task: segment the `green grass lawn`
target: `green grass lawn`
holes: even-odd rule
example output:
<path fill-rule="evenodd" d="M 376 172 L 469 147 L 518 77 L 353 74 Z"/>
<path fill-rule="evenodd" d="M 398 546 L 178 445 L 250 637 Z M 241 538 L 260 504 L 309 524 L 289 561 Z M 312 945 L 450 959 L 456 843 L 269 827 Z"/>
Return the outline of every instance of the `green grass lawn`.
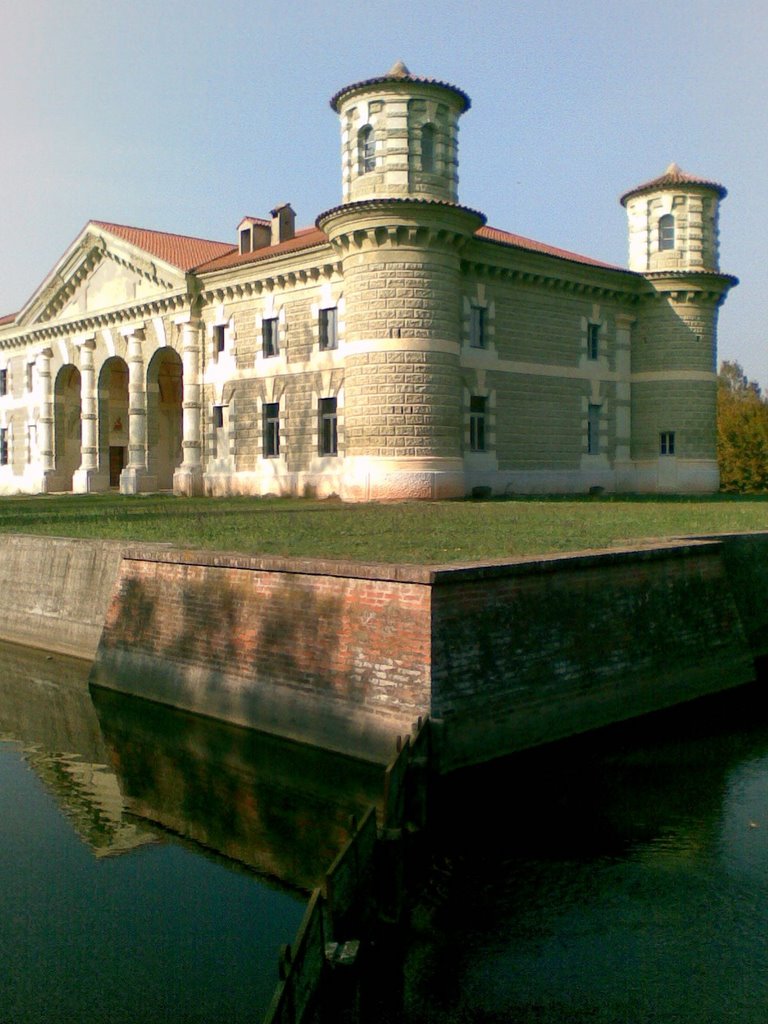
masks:
<path fill-rule="evenodd" d="M 768 496 L 749 497 L 721 495 L 704 498 L 582 497 L 348 505 L 335 501 L 311 501 L 304 499 L 203 498 L 188 499 L 162 495 L 131 497 L 108 494 L 0 498 L 0 531 L 170 543 L 175 545 L 232 551 L 387 562 L 434 563 L 496 559 L 533 554 L 614 546 L 644 539 L 768 529 Z"/>

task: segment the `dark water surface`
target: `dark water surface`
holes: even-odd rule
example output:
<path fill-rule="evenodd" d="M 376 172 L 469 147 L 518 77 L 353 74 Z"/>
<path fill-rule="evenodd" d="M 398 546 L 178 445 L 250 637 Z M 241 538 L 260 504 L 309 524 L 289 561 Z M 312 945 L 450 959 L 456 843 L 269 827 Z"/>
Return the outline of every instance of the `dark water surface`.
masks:
<path fill-rule="evenodd" d="M 375 800 L 381 775 L 354 762 L 105 691 L 88 692 L 86 664 L 0 644 L 0 1024 L 135 1024 L 139 1022 L 259 1022 L 276 986 L 279 946 L 293 941 L 306 904 L 306 894 L 319 880 L 348 834 L 349 818 Z"/>
<path fill-rule="evenodd" d="M 764 697 L 763 684 L 534 753 L 508 759 L 502 766 L 464 773 L 451 781 L 444 795 L 443 830 L 427 893 L 415 915 L 406 968 L 404 1021 L 443 1024 L 474 1021 L 588 1024 L 764 1024 L 768 1019 L 768 711 Z"/>

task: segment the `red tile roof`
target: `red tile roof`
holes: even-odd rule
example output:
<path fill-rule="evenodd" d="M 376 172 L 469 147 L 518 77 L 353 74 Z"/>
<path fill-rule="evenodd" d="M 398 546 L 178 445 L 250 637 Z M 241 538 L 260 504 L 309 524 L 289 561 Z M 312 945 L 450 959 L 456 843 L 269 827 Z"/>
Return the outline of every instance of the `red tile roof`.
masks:
<path fill-rule="evenodd" d="M 89 225 L 106 230 L 127 242 L 184 271 L 188 271 L 205 262 L 233 251 L 236 247 L 231 243 L 219 242 L 200 238 L 144 229 L 98 221 L 90 221 Z"/>
<path fill-rule="evenodd" d="M 688 173 L 682 170 L 676 163 L 672 163 L 661 176 L 644 183 L 624 193 L 620 198 L 621 204 L 625 206 L 628 199 L 636 195 L 662 188 L 679 185 L 690 185 L 704 187 L 716 191 L 721 199 L 727 195 L 727 189 L 721 184 Z"/>
<path fill-rule="evenodd" d="M 324 232 L 314 226 L 297 230 L 294 238 L 247 253 L 241 253 L 236 249 L 230 252 L 201 263 L 196 266 L 195 270 L 202 273 L 258 262 L 282 254 L 316 247 L 327 243 L 327 237 Z"/>
<path fill-rule="evenodd" d="M 548 245 L 537 241 L 489 226 L 483 226 L 476 233 L 476 237 L 484 239 L 499 244 L 540 253 L 558 258 L 591 266 L 614 270 L 622 270 L 626 272 L 626 268 L 618 265 L 602 262 L 586 256 Z"/>
<path fill-rule="evenodd" d="M 103 229 L 182 270 L 204 273 L 263 261 L 282 254 L 314 248 L 327 243 L 327 234 L 315 226 L 299 229 L 292 239 L 248 253 L 240 253 L 236 246 L 226 243 L 92 220 L 89 225 Z M 590 266 L 627 272 L 626 268 L 603 262 L 489 226 L 483 226 L 477 230 L 476 237 L 492 243 L 538 253 Z M 0 315 L 0 325 L 12 323 L 18 314 Z"/>

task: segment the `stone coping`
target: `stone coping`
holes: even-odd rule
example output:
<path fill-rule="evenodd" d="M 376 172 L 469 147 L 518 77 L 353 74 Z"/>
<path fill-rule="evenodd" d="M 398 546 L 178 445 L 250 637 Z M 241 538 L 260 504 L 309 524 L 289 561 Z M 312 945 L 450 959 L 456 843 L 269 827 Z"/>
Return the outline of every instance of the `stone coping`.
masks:
<path fill-rule="evenodd" d="M 694 553 L 708 554 L 717 551 L 725 541 L 763 538 L 768 543 L 768 530 L 750 532 L 649 539 L 635 544 L 599 549 L 588 549 L 468 562 L 419 564 L 364 562 L 348 560 L 253 554 L 177 547 L 167 542 L 134 542 L 96 538 L 77 538 L 30 534 L 5 534 L 5 538 L 32 538 L 48 543 L 77 542 L 118 547 L 126 560 L 240 569 L 291 574 L 374 580 L 430 586 L 485 579 L 570 571 L 605 565 L 686 557 Z"/>
<path fill-rule="evenodd" d="M 169 546 L 130 544 L 124 549 L 123 558 L 133 560 L 294 574 L 370 580 L 431 586 L 485 579 L 559 572 L 615 564 L 686 557 L 693 553 L 713 553 L 721 547 L 719 537 L 653 540 L 643 545 L 540 555 L 475 562 L 440 564 L 398 564 L 260 555 L 175 548 Z"/>

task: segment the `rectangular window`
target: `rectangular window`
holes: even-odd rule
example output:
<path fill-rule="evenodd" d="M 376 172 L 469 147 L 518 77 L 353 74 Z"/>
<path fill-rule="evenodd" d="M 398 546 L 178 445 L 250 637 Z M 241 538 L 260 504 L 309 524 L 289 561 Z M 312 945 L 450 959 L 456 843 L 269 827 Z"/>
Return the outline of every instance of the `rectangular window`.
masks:
<path fill-rule="evenodd" d="M 666 431 L 660 433 L 660 455 L 675 455 L 675 432 L 671 431 Z"/>
<path fill-rule="evenodd" d="M 266 458 L 277 458 L 280 454 L 279 411 L 279 403 L 265 403 L 263 407 L 263 456 Z"/>
<path fill-rule="evenodd" d="M 26 365 L 26 389 L 29 393 L 33 390 L 34 384 L 34 363 L 29 361 Z"/>
<path fill-rule="evenodd" d="M 8 391 L 8 373 L 7 368 L 2 368 L 4 369 L 0 369 L 0 397 L 7 395 Z"/>
<path fill-rule="evenodd" d="M 588 358 L 592 360 L 597 360 L 599 356 L 599 324 L 593 323 L 588 323 Z"/>
<path fill-rule="evenodd" d="M 37 433 L 36 424 L 28 424 L 27 429 L 27 463 L 30 464 L 33 462 L 34 455 L 36 451 L 37 441 Z"/>
<path fill-rule="evenodd" d="M 0 465 L 8 465 L 9 461 L 8 428 L 2 428 L 0 431 Z"/>
<path fill-rule="evenodd" d="M 319 346 L 321 350 L 327 350 L 336 349 L 338 345 L 337 328 L 337 308 L 329 308 L 321 309 L 319 313 Z"/>
<path fill-rule="evenodd" d="M 486 421 L 487 397 L 473 396 L 470 399 L 470 449 L 473 451 L 486 451 Z"/>
<path fill-rule="evenodd" d="M 213 329 L 214 349 L 215 358 L 225 351 L 225 325 L 215 325 Z"/>
<path fill-rule="evenodd" d="M 220 405 L 215 405 L 213 408 L 213 424 L 215 429 L 222 429 L 224 425 L 224 408 Z"/>
<path fill-rule="evenodd" d="M 277 318 L 264 318 L 262 322 L 263 357 L 270 357 L 278 355 L 278 323 Z"/>
<path fill-rule="evenodd" d="M 337 425 L 337 398 L 322 398 L 319 403 L 319 455 L 337 455 L 338 448 Z"/>
<path fill-rule="evenodd" d="M 485 316 L 486 312 L 485 308 L 477 305 L 470 306 L 470 347 L 486 348 L 486 331 Z"/>
<path fill-rule="evenodd" d="M 587 449 L 589 454 L 599 454 L 600 448 L 600 417 L 601 407 L 596 404 L 590 403 L 588 407 L 587 442 Z"/>

